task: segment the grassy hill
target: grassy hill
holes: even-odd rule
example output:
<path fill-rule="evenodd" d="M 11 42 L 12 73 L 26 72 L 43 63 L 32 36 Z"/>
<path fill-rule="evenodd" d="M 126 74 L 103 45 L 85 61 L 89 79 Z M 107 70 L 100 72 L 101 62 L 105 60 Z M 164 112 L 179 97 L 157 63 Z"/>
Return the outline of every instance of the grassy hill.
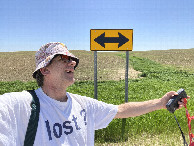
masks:
<path fill-rule="evenodd" d="M 35 60 L 34 58 L 35 52 L 0 52 L 0 69 L 1 67 L 0 76 L 0 81 L 13 81 L 17 80 L 24 81 L 29 81 L 33 80 L 32 76 L 31 76 L 35 68 Z M 134 51 L 130 52 L 130 57 L 135 56 L 146 58 L 157 62 L 163 64 L 176 67 L 177 68 L 189 71 L 190 72 L 194 72 L 194 49 L 184 49 L 180 50 L 171 50 L 149 51 Z M 125 58 L 119 56 L 125 55 L 125 52 L 98 52 L 98 81 L 113 80 L 123 80 L 125 71 Z M 94 72 L 94 58 L 93 52 L 89 51 L 77 50 L 70 51 L 80 59 L 80 63 L 75 73 L 75 77 L 77 81 L 84 81 L 93 80 Z M 131 68 L 129 74 L 130 78 L 137 78 L 140 72 L 136 72 Z"/>

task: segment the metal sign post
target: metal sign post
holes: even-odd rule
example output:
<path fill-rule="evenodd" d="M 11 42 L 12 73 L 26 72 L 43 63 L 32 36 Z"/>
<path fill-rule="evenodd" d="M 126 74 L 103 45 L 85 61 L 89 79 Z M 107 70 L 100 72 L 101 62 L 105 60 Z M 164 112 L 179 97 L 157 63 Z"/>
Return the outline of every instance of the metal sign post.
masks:
<path fill-rule="evenodd" d="M 128 72 L 129 68 L 128 70 L 129 62 L 129 51 L 126 51 L 126 63 L 125 76 L 125 102 L 128 102 Z"/>
<path fill-rule="evenodd" d="M 129 51 L 126 51 L 126 61 L 125 76 L 125 102 L 128 102 L 128 75 L 129 67 L 128 69 L 129 65 Z M 97 51 L 94 51 L 94 98 L 97 99 L 98 99 L 97 94 Z"/>
<path fill-rule="evenodd" d="M 129 102 L 128 101 L 128 74 L 129 68 L 128 70 L 129 64 L 129 51 L 126 51 L 126 62 L 125 77 L 125 103 Z M 122 135 L 122 139 L 125 140 L 125 133 L 126 119 L 124 119 L 126 118 L 122 119 L 122 132 L 121 130 Z"/>
<path fill-rule="evenodd" d="M 97 51 L 94 51 L 94 98 L 97 99 L 98 99 L 97 96 Z"/>

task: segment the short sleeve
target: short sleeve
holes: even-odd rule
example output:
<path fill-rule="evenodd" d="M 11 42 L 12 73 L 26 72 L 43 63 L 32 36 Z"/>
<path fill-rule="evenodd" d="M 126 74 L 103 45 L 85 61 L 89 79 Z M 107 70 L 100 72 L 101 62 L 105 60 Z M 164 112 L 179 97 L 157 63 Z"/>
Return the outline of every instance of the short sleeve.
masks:
<path fill-rule="evenodd" d="M 118 106 L 117 105 L 109 104 L 99 101 L 97 101 L 96 103 L 95 101 L 94 112 L 95 130 L 99 129 L 106 128 L 108 125 L 113 119 L 117 113 L 118 109 Z"/>

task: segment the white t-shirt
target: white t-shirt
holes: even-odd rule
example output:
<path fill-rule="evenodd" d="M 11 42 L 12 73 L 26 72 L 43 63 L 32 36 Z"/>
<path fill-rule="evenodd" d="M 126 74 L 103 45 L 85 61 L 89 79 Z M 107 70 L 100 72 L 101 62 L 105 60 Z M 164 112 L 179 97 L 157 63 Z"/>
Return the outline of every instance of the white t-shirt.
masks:
<path fill-rule="evenodd" d="M 68 93 L 67 94 L 68 99 L 67 102 L 61 102 L 53 99 L 49 97 L 40 89 L 35 90 L 40 102 L 40 111 L 38 127 L 34 143 L 35 146 L 68 146 L 66 145 L 75 146 L 86 146 L 84 145 L 90 146 L 94 145 L 94 134 L 95 130 L 107 127 L 107 126 L 112 120 L 115 116 L 119 108 L 115 105 L 109 104 L 90 98 L 74 94 Z M 31 109 L 30 104 L 32 100 L 31 94 L 26 91 L 21 92 L 17 92 L 7 93 L 0 96 L 0 146 L 22 146 L 24 142 L 25 135 L 27 127 L 31 113 Z"/>

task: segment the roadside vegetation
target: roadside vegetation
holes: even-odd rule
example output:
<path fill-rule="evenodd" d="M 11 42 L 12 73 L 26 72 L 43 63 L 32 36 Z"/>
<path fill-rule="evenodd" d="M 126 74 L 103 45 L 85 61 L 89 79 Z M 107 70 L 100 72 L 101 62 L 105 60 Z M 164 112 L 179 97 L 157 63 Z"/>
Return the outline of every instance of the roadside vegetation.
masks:
<path fill-rule="evenodd" d="M 191 97 L 188 101 L 188 109 L 191 116 L 194 115 L 194 99 L 192 98 L 194 95 L 194 77 L 193 70 L 188 66 L 184 68 L 180 66 L 161 62 L 150 57 L 144 52 L 132 52 L 130 55 L 130 66 L 132 66 L 134 70 L 139 71 L 137 78 L 129 78 L 129 92 L 128 96 L 130 101 L 143 101 L 162 97 L 167 92 L 172 91 L 176 91 L 181 88 L 184 88 Z M 135 146 L 140 145 L 144 146 L 147 145 L 151 146 L 156 145 L 167 145 L 165 146 L 183 145 L 182 137 L 173 115 L 166 110 L 159 110 L 138 117 L 130 118 L 124 120 L 120 119 L 116 119 L 111 122 L 107 128 L 96 131 L 95 137 L 96 145 L 126 145 Z M 107 78 L 105 77 L 107 72 L 113 70 L 112 78 L 114 74 L 114 70 L 124 68 L 125 64 L 125 53 L 121 52 L 115 52 L 108 55 L 105 53 L 99 53 L 99 65 L 102 72 L 99 79 L 98 86 L 98 100 L 103 101 L 107 103 L 118 104 L 124 103 L 125 91 L 125 84 L 123 79 L 111 79 L 111 76 Z M 92 54 L 86 51 L 78 51 L 72 53 L 80 55 L 81 61 L 83 54 L 89 58 L 85 60 L 85 64 L 90 57 L 91 59 L 88 63 L 89 65 L 80 63 L 78 71 L 81 69 L 87 69 L 81 71 L 84 73 L 77 76 L 87 76 L 88 67 L 91 67 L 91 73 L 88 73 L 89 78 L 83 77 L 79 78 L 83 80 L 78 80 L 75 84 L 68 88 L 68 92 L 82 95 L 94 98 L 93 74 L 92 73 L 93 69 L 92 62 Z M 24 90 L 35 89 L 37 88 L 36 82 L 31 80 L 23 81 L 4 81 L 6 80 L 0 82 L 0 94 L 8 92 L 15 92 Z M 184 108 L 176 111 L 175 113 L 182 129 L 186 136 L 187 142 L 189 142 L 188 135 L 187 121 Z M 177 54 L 177 61 L 183 53 Z M 111 59 L 111 63 L 107 61 Z M 113 63 L 118 62 L 118 65 Z M 142 55 L 144 53 L 147 55 Z M 192 122 L 192 127 L 194 126 Z"/>

